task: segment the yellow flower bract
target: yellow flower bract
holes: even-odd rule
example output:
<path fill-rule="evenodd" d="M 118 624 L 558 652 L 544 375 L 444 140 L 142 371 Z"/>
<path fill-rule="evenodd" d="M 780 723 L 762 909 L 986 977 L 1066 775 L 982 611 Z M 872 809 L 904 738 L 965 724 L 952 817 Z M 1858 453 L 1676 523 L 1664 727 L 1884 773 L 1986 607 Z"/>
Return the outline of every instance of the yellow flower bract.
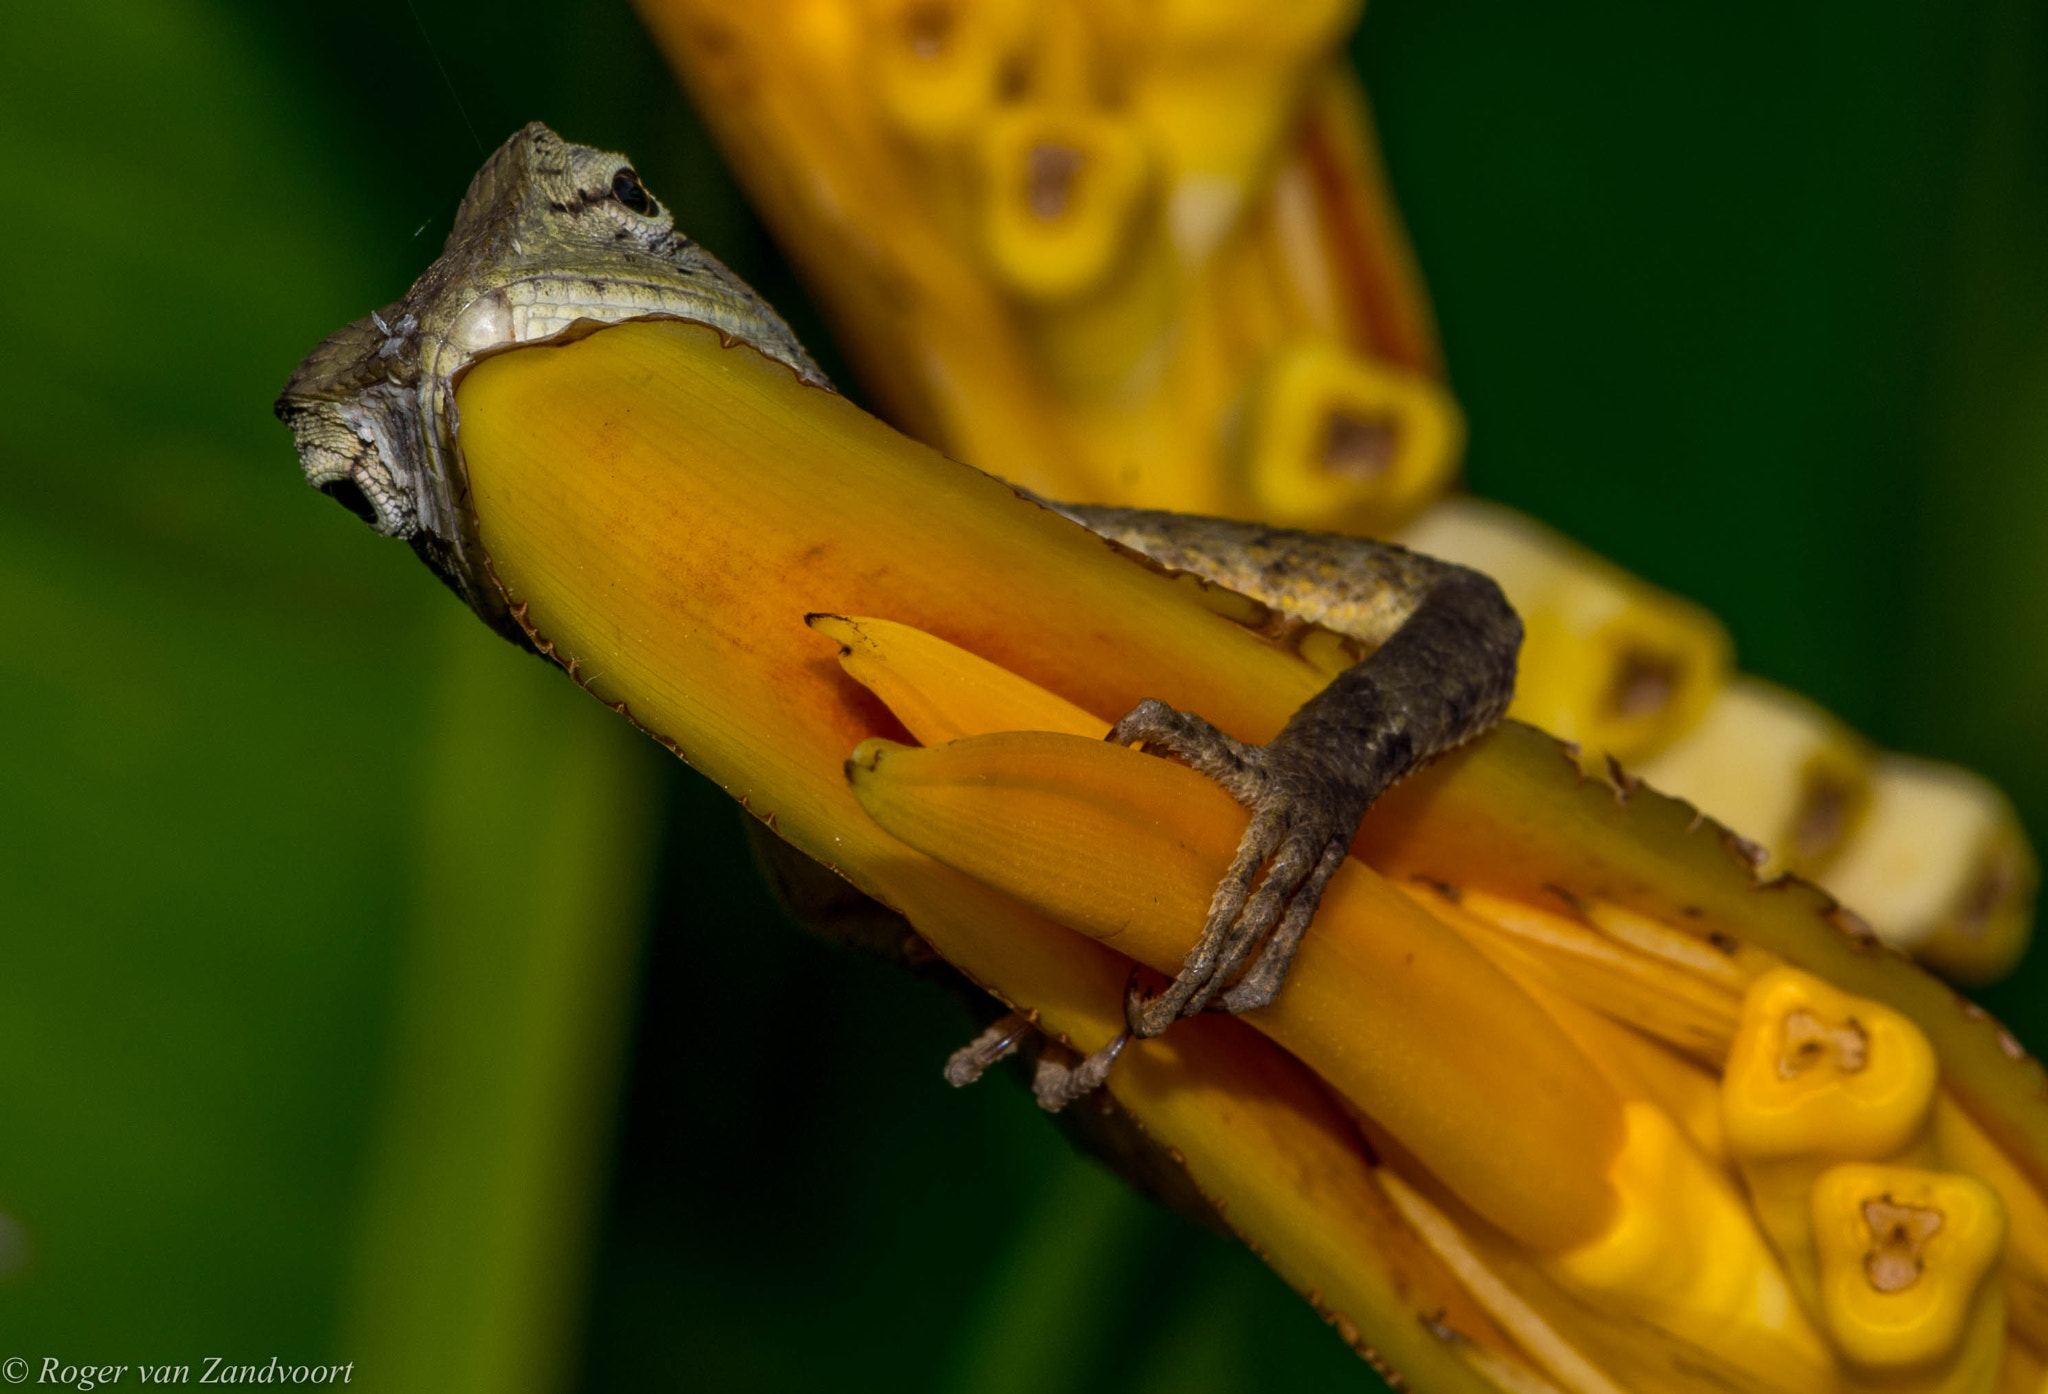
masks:
<path fill-rule="evenodd" d="M 635 324 L 483 361 L 459 393 L 470 496 L 493 572 L 539 645 L 804 850 L 906 915 L 945 958 L 1078 1050 L 1093 1050 L 1118 1030 L 1129 956 L 1169 968 L 1192 935 L 1244 815 L 1206 783 L 1165 761 L 1074 737 L 977 734 L 1043 724 L 1087 735 L 1146 696 L 1201 712 L 1241 740 L 1264 741 L 1329 677 L 1328 655 L 1306 634 L 1291 648 L 1254 633 L 1250 606 L 1143 566 L 990 478 L 941 458 L 779 366 L 696 325 Z M 1724 1275 L 1769 1259 L 1758 1232 L 1712 1221 L 1716 1250 L 1750 1257 L 1640 1284 L 1628 1264 L 1567 1266 L 1565 1257 L 1643 1217 L 1644 1129 L 1613 1122 L 1646 1107 L 1696 1113 L 1688 1077 L 1636 1056 L 1628 1086 L 1586 1063 L 1601 1028 L 1572 1027 L 1424 902 L 1465 894 L 1467 913 L 1505 917 L 1504 904 L 1581 906 L 1584 925 L 1653 965 L 1600 981 L 1560 976 L 1550 988 L 1598 1013 L 1605 981 L 1645 992 L 1691 953 L 1724 955 L 1734 971 L 1761 951 L 1910 1018 L 1932 1047 L 1967 1141 L 2036 1203 L 2047 1131 L 2034 1067 L 2010 1057 L 1996 1028 L 1908 965 L 1830 924 L 1828 901 L 1799 885 L 1759 891 L 1712 826 L 1662 797 L 1589 783 L 1552 740 L 1511 724 L 1408 781 L 1366 820 L 1350 869 L 1266 1027 L 1301 1055 L 1280 1050 L 1246 1022 L 1198 1018 L 1126 1055 L 1109 1093 L 1248 1239 L 1351 1338 L 1433 1391 L 1497 1387 L 1499 1371 L 1534 1367 L 1450 1261 L 1373 1180 L 1375 1165 L 1398 1165 L 1558 1336 L 1636 1389 L 1687 1388 L 1692 1366 L 1758 1371 L 1787 1336 L 1747 1308 L 1699 1310 Z M 871 819 L 842 770 L 849 753 L 874 736 L 900 740 L 914 732 L 953 744 L 891 751 L 869 769 L 968 769 L 1009 748 L 1032 807 L 1018 850 L 987 852 L 995 836 L 956 838 L 934 859 Z M 1697 1118 L 1660 1135 L 1718 1168 Z M 1680 1184 L 1661 1232 L 1680 1235 L 1702 1192 Z M 1704 972 L 1702 1006 L 1729 994 L 1729 980 Z M 1741 1336 L 1702 1349 L 1716 1314 Z M 1355 1126 L 1329 1086 L 1369 1111 Z M 1494 928 L 1526 953 L 1556 948 Z"/>

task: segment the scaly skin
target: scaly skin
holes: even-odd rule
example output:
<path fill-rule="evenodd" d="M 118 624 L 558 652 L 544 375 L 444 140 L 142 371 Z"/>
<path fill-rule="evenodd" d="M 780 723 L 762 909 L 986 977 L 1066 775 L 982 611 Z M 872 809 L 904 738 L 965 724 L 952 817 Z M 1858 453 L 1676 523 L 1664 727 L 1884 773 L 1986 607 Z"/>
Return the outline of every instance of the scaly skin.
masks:
<path fill-rule="evenodd" d="M 645 191 L 625 157 L 566 142 L 545 126 L 534 122 L 504 143 L 477 174 L 457 213 L 442 254 L 401 299 L 331 335 L 298 365 L 276 405 L 276 414 L 293 429 L 308 482 L 340 500 L 384 535 L 403 538 L 483 619 L 518 644 L 527 643 L 486 572 L 463 497 L 467 486 L 458 450 L 455 387 L 475 360 L 494 352 L 628 320 L 673 318 L 703 322 L 762 351 L 822 386 L 827 380 L 780 317 L 714 257 L 674 229 L 673 214 Z"/>
<path fill-rule="evenodd" d="M 1278 736 L 1263 748 L 1235 741 L 1202 719 L 1155 702 L 1143 703 L 1115 725 L 1110 740 L 1143 743 L 1184 758 L 1253 811 L 1252 822 L 1212 903 L 1203 932 L 1173 983 L 1156 997 L 1145 998 L 1134 981 L 1126 1006 L 1132 1032 L 1149 1037 L 1215 1001 L 1231 1013 L 1257 1009 L 1274 999 L 1329 880 L 1347 853 L 1361 817 L 1380 794 L 1422 763 L 1493 726 L 1511 701 L 1522 625 L 1493 582 L 1479 573 L 1368 539 L 1301 532 L 1236 521 L 1138 510 L 1054 504 L 1056 511 L 1159 562 L 1249 595 L 1294 620 L 1323 625 L 1377 647 L 1296 712 Z M 1093 1087 L 1116 1059 L 1115 1042 L 1063 1081 L 1040 1081 L 1040 1100 L 1053 1107 Z"/>
<path fill-rule="evenodd" d="M 1521 625 L 1496 586 L 1478 573 L 1382 543 L 1171 514 L 1047 504 L 1071 519 L 1160 563 L 1247 593 L 1294 621 L 1324 624 L 1376 648 L 1302 707 L 1267 746 L 1237 742 L 1199 717 L 1147 700 L 1117 723 L 1109 738 L 1173 753 L 1218 782 L 1254 813 L 1235 860 L 1213 900 L 1202 935 L 1173 983 L 1156 998 L 1131 990 L 1126 1012 L 1131 1031 L 1148 1037 L 1212 1003 L 1241 1013 L 1270 1003 L 1366 808 L 1416 766 L 1492 727 L 1510 703 Z M 297 368 L 276 408 L 295 434 L 308 482 L 338 498 L 383 533 L 404 538 L 488 622 L 519 644 L 527 642 L 489 570 L 464 501 L 467 485 L 456 437 L 455 385 L 483 355 L 632 319 L 696 320 L 755 347 L 818 386 L 830 385 L 779 317 L 718 261 L 674 229 L 672 214 L 647 193 L 625 157 L 568 143 L 536 122 L 494 153 L 471 185 L 442 255 L 401 300 L 331 336 Z M 1040 1099 L 1055 1108 L 1100 1083 L 1117 1054 L 1115 1044 L 1070 1072 L 1049 1064 Z M 1009 1043 L 992 1036 L 955 1060 L 960 1075 Z"/>

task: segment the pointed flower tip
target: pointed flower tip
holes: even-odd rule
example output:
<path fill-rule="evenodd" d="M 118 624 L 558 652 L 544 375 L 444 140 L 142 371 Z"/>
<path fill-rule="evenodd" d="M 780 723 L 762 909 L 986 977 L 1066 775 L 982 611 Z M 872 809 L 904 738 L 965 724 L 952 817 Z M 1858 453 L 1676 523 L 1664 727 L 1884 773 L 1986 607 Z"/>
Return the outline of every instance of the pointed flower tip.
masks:
<path fill-rule="evenodd" d="M 1992 1188 L 1972 1176 L 1887 1165 L 1844 1164 L 1822 1174 L 1812 1193 L 1813 1223 L 1821 1270 L 1821 1304 L 1834 1343 L 1852 1363 L 1874 1370 L 1909 1369 L 1980 1354 L 1960 1347 L 1986 1343 L 1972 1328 L 1989 1325 L 1988 1340 L 1995 1343 L 2004 1305 L 1996 1293 L 1982 1291 L 2004 1247 L 2005 1212 Z"/>
<path fill-rule="evenodd" d="M 872 788 L 872 779 L 878 775 L 884 762 L 893 754 L 915 748 L 881 737 L 872 737 L 860 743 L 845 762 L 844 767 L 847 779 L 859 798 L 865 790 Z"/>
<path fill-rule="evenodd" d="M 1938 1086 L 1938 1061 L 1923 1031 L 1902 1014 L 1872 1000 L 1844 993 L 1810 974 L 1787 968 L 1765 974 L 1749 989 L 1724 1079 L 1724 1111 L 1731 1147 L 1752 1160 L 1811 1154 L 1847 1158 L 1881 1158 L 1895 1154 L 1923 1131 Z"/>
<path fill-rule="evenodd" d="M 845 616 L 822 612 L 812 612 L 804 615 L 804 622 L 809 628 L 840 643 L 842 655 L 850 653 L 863 638 L 857 624 Z"/>

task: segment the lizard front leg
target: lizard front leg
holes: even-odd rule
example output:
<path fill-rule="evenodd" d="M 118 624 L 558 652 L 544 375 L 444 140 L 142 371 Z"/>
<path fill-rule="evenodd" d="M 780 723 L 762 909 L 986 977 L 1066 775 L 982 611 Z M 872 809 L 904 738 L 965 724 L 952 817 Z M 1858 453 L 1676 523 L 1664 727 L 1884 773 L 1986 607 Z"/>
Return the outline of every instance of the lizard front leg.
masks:
<path fill-rule="evenodd" d="M 1522 625 L 1496 584 L 1477 572 L 1375 541 L 1158 512 L 1051 504 L 1054 509 L 1114 541 L 1263 601 L 1291 617 L 1318 622 L 1378 647 L 1298 710 L 1272 742 L 1260 747 L 1235 740 L 1200 717 L 1154 701 L 1142 702 L 1114 726 L 1108 739 L 1176 756 L 1219 783 L 1253 815 L 1183 968 L 1162 993 L 1148 997 L 1133 982 L 1125 1006 L 1131 1034 L 1157 1036 L 1180 1017 L 1215 1005 L 1231 1013 L 1252 1010 L 1274 1000 L 1329 880 L 1345 856 L 1364 813 L 1385 790 L 1428 759 L 1485 731 L 1502 716 L 1512 696 Z M 1124 1040 L 1119 1040 L 1072 1071 L 1072 1079 L 1039 1095 L 1054 1107 L 1101 1083 Z"/>

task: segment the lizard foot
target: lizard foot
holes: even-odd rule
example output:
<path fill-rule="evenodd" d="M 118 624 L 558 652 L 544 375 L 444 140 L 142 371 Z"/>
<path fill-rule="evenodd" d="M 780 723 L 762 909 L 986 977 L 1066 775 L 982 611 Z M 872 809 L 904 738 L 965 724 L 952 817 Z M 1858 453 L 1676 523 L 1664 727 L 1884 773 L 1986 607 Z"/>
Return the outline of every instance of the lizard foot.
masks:
<path fill-rule="evenodd" d="M 1060 1112 L 1072 1102 L 1101 1087 L 1132 1034 L 1127 1030 L 1120 1033 L 1101 1049 L 1076 1063 L 1066 1063 L 1073 1058 L 1071 1052 L 1049 1040 L 1045 1042 L 1034 1069 L 1033 1092 L 1041 1108 L 1048 1112 Z"/>
<path fill-rule="evenodd" d="M 1157 996 L 1144 995 L 1135 977 L 1126 995 L 1126 1015 L 1131 1031 L 1140 1038 L 1160 1035 L 1176 1020 L 1216 1005 L 1235 1014 L 1272 1002 L 1330 879 L 1344 859 L 1371 795 L 1324 771 L 1283 740 L 1268 746 L 1246 745 L 1221 732 L 1201 718 L 1150 700 L 1141 703 L 1113 727 L 1107 739 L 1176 756 L 1216 782 L 1253 813 L 1232 863 L 1215 892 L 1203 929 L 1174 980 Z"/>
<path fill-rule="evenodd" d="M 990 1067 L 1017 1051 L 1033 1028 L 1022 1014 L 1013 1012 L 996 1021 L 972 1041 L 955 1051 L 949 1058 L 943 1072 L 945 1080 L 955 1087 L 964 1087 L 977 1081 Z"/>
<path fill-rule="evenodd" d="M 1034 1067 L 1032 1091 L 1043 1110 L 1057 1112 L 1102 1085 L 1131 1036 L 1128 1030 L 1119 1034 L 1107 1045 L 1083 1060 L 1050 1039 L 1041 1039 Z M 996 1022 L 974 1040 L 951 1055 L 943 1072 L 947 1082 L 958 1088 L 976 1082 L 989 1067 L 1021 1049 L 1036 1030 L 1021 1014 L 1013 1013 Z"/>
<path fill-rule="evenodd" d="M 1037 1101 L 1047 1112 L 1058 1112 L 1102 1085 L 1133 1034 L 1127 1028 L 1102 1048 L 1083 1059 L 1053 1039 L 1043 1036 L 1024 1014 L 1013 1012 L 998 1020 L 969 1043 L 953 1053 L 943 1071 L 946 1082 L 960 1088 L 975 1082 L 994 1064 L 1020 1050 L 1037 1036 L 1032 1088 Z M 1136 990 L 1142 968 L 1134 968 L 1126 995 Z"/>

